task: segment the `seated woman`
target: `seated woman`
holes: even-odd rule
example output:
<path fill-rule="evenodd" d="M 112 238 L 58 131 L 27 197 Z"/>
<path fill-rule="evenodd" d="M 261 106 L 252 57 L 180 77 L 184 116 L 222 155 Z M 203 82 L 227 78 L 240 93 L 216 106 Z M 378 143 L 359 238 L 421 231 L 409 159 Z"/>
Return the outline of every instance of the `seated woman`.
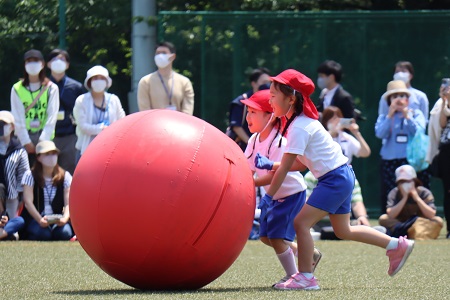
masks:
<path fill-rule="evenodd" d="M 434 202 L 434 197 L 431 191 L 422 186 L 413 167 L 409 165 L 402 165 L 395 170 L 396 180 L 397 186 L 389 192 L 387 202 L 387 213 L 380 216 L 379 220 L 379 224 L 387 228 L 389 236 L 396 237 L 407 234 L 409 239 L 436 239 L 439 235 L 440 231 L 443 226 L 443 219 L 436 215 L 436 208 Z"/>
<path fill-rule="evenodd" d="M 0 111 L 0 202 L 0 240 L 18 240 L 18 232 L 24 227 L 24 219 L 19 215 L 23 206 L 23 202 L 19 202 L 20 196 L 23 190 L 21 183 L 24 174 L 29 168 L 28 154 L 15 135 L 15 119 L 11 112 L 7 111 Z"/>
<path fill-rule="evenodd" d="M 23 195 L 25 204 L 24 217 L 26 224 L 26 232 L 28 235 L 28 239 L 45 241 L 52 240 L 69 240 L 73 235 L 73 231 L 69 222 L 70 215 L 69 208 L 69 195 L 72 176 L 57 164 L 57 159 L 59 151 L 52 141 L 42 141 L 37 144 L 36 149 L 37 158 L 31 170 L 26 172 L 22 180 L 24 191 Z"/>

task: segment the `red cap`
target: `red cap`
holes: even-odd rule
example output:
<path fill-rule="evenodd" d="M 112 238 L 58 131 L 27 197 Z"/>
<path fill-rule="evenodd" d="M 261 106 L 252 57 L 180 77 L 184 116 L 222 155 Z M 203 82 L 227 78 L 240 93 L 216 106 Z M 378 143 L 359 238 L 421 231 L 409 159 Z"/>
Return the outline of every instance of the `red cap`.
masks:
<path fill-rule="evenodd" d="M 250 98 L 242 100 L 240 100 L 241 102 L 249 107 L 266 112 L 272 113 L 273 112 L 273 108 L 271 106 L 269 102 L 270 96 L 270 90 L 266 89 L 267 90 L 262 90 L 258 91 L 251 96 Z"/>
<path fill-rule="evenodd" d="M 288 86 L 292 88 L 297 92 L 301 93 L 304 99 L 303 106 L 303 111 L 305 115 L 309 117 L 314 119 L 318 119 L 319 115 L 317 110 L 314 104 L 310 98 L 310 96 L 314 91 L 315 87 L 313 82 L 310 78 L 299 72 L 293 69 L 287 69 L 276 76 L 269 78 L 272 80 Z"/>

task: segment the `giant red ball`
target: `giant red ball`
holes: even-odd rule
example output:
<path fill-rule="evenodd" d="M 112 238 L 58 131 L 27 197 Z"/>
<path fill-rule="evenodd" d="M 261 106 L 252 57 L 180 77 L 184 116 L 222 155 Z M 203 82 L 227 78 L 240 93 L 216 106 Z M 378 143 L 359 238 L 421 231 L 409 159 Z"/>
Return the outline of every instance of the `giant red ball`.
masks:
<path fill-rule="evenodd" d="M 253 178 L 241 149 L 230 139 L 215 127 L 200 119 L 179 112 L 167 110 L 153 110 L 132 114 L 114 123 L 95 138 L 82 156 L 74 174 L 70 194 L 70 207 L 72 223 L 79 242 L 86 252 L 99 267 L 114 278 L 138 289 L 197 289 L 213 281 L 229 268 L 243 249 L 251 229 L 255 204 Z"/>

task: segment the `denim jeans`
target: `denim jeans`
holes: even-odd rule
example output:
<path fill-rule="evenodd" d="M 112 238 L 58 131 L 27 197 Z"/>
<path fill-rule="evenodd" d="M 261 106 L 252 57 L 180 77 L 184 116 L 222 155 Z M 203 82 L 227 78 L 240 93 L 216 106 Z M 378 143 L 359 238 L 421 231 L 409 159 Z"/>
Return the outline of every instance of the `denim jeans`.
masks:
<path fill-rule="evenodd" d="M 47 241 L 54 240 L 69 240 L 73 236 L 73 232 L 70 224 L 68 223 L 62 226 L 58 226 L 55 224 L 50 225 L 45 228 L 41 227 L 33 218 L 29 223 L 26 230 L 28 234 L 28 239 L 31 240 Z"/>
<path fill-rule="evenodd" d="M 8 221 L 4 228 L 8 235 L 9 236 L 19 231 L 23 228 L 25 224 L 24 219 L 20 216 L 18 216 Z"/>

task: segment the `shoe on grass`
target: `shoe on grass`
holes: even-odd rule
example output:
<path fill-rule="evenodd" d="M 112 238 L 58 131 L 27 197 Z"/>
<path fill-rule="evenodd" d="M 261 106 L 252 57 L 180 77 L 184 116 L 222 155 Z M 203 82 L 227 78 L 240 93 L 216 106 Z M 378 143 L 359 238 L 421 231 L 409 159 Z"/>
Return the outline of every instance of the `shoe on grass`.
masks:
<path fill-rule="evenodd" d="M 396 249 L 389 250 L 385 253 L 389 258 L 389 262 L 390 264 L 388 272 L 389 276 L 394 276 L 403 266 L 414 247 L 414 241 L 409 240 L 405 237 L 400 236 L 398 240 L 398 245 Z"/>
<path fill-rule="evenodd" d="M 313 263 L 313 272 L 312 270 L 313 274 L 322 257 L 322 253 L 316 248 L 314 246 Z"/>
<path fill-rule="evenodd" d="M 6 237 L 6 240 L 14 241 L 18 241 L 19 240 L 19 236 L 18 232 L 14 232 L 16 233 L 10 234 Z"/>
<path fill-rule="evenodd" d="M 287 275 L 282 278 L 276 283 L 272 285 L 272 287 L 276 287 L 274 286 L 278 284 L 284 283 L 292 277 L 288 275 Z"/>
<path fill-rule="evenodd" d="M 317 279 L 314 276 L 310 279 L 306 278 L 302 273 L 298 273 L 294 275 L 292 275 L 290 279 L 283 283 L 276 284 L 273 288 L 280 290 L 319 290 L 320 288 L 317 283 Z"/>

